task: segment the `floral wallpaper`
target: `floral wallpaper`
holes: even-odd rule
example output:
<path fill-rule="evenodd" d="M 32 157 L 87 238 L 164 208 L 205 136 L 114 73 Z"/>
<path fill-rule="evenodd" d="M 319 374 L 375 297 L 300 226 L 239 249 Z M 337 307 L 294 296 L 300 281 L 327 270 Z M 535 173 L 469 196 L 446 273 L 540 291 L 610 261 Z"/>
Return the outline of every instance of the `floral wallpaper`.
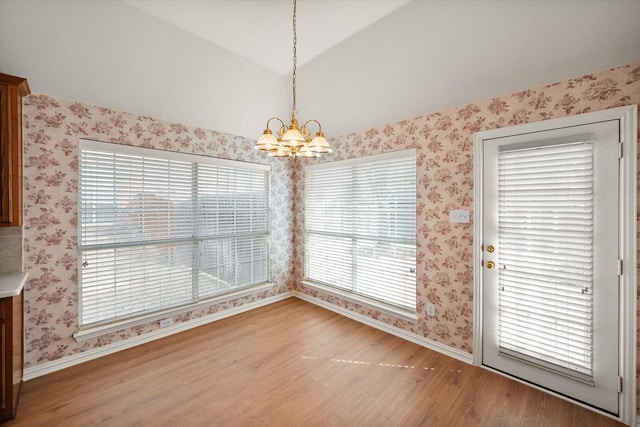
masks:
<path fill-rule="evenodd" d="M 460 350 L 472 353 L 473 313 L 473 132 L 640 103 L 640 67 L 638 63 L 511 94 L 338 137 L 331 142 L 336 152 L 321 161 L 339 160 L 410 148 L 417 148 L 417 294 L 419 321 L 414 323 L 304 287 L 300 282 L 303 278 L 304 165 L 310 160 L 271 160 L 272 272 L 274 287 L 270 291 L 174 316 L 174 322 L 181 322 L 293 289 Z M 31 95 L 24 100 L 24 264 L 31 277 L 25 289 L 25 367 L 33 366 L 159 329 L 158 320 L 79 343 L 71 337 L 77 327 L 77 191 L 78 139 L 83 138 L 263 163 L 268 161 L 265 156 L 252 150 L 253 141 L 239 137 L 40 95 Z M 469 225 L 449 223 L 449 209 L 469 209 L 472 221 Z M 436 315 L 428 318 L 424 312 L 428 302 L 436 305 Z M 293 217 L 293 229 L 288 225 Z"/>
<path fill-rule="evenodd" d="M 532 122 L 632 104 L 640 104 L 640 63 L 563 81 L 472 104 L 342 136 L 332 141 L 336 153 L 322 161 L 339 160 L 410 148 L 417 148 L 417 294 L 419 321 L 415 324 L 297 284 L 299 291 L 457 349 L 472 353 L 473 329 L 473 164 L 473 132 Z M 450 209 L 469 209 L 472 220 L 469 224 L 449 223 Z M 299 225 L 303 223 L 302 201 L 298 200 L 295 207 Z M 425 309 L 428 302 L 436 305 L 436 316 L 427 318 Z M 303 266 L 299 264 L 296 271 L 297 277 L 303 278 Z M 298 226 L 295 234 L 302 235 L 302 225 Z M 302 164 L 295 174 L 303 176 Z M 296 195 L 301 199 L 304 195 L 300 192 Z"/>
<path fill-rule="evenodd" d="M 268 158 L 253 149 L 254 141 L 235 136 L 111 110 L 58 99 L 42 95 L 32 95 L 24 99 L 24 185 L 24 266 L 30 277 L 25 287 L 25 368 L 146 333 L 159 328 L 159 320 L 78 343 L 72 336 L 78 326 L 77 201 L 79 139 L 84 138 L 129 145 L 213 156 L 228 159 L 264 163 L 269 162 Z M 290 184 L 291 162 L 272 161 L 270 207 L 272 212 L 271 245 L 271 273 L 274 286 L 270 291 L 183 313 L 174 317 L 174 323 L 182 322 L 286 291 L 292 287 L 291 259 L 294 254 L 292 236 L 287 219 L 293 208 Z"/>

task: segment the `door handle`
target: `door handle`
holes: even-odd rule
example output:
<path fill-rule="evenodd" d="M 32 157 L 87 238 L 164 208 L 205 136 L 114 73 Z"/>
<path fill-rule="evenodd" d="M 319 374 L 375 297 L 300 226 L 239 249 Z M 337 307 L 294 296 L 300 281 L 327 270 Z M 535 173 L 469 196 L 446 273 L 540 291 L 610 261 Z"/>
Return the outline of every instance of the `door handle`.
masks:
<path fill-rule="evenodd" d="M 495 263 L 492 261 L 488 261 L 486 264 L 487 269 L 493 269 L 495 267 Z"/>

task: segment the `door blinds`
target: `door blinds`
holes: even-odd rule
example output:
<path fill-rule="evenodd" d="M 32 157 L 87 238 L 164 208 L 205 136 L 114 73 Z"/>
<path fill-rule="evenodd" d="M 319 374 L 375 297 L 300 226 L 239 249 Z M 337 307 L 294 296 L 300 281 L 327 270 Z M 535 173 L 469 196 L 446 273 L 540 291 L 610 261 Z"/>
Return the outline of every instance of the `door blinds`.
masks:
<path fill-rule="evenodd" d="M 593 326 L 593 259 L 594 199 L 593 146 L 587 135 L 571 138 L 571 142 L 541 144 L 531 147 L 516 144 L 502 147 L 498 157 L 499 239 L 499 308 L 498 335 L 500 352 L 587 382 L 592 380 Z"/>
<path fill-rule="evenodd" d="M 416 303 L 415 264 L 416 173 L 415 149 L 354 160 L 327 163 L 306 168 L 305 233 L 305 277 L 309 280 L 340 288 L 413 311 Z"/>
<path fill-rule="evenodd" d="M 81 326 L 103 323 L 196 301 L 268 280 L 268 179 L 268 166 L 110 144 L 82 140 L 80 154 L 79 181 L 80 319 Z"/>

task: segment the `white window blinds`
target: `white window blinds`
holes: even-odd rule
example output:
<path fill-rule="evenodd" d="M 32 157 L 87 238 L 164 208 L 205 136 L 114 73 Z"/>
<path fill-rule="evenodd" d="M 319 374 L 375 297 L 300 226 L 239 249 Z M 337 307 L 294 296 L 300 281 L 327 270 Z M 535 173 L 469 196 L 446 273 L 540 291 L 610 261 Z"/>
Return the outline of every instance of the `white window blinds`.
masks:
<path fill-rule="evenodd" d="M 268 240 L 269 234 L 268 185 L 269 177 L 268 166 L 91 141 L 81 141 L 79 176 L 80 326 L 104 323 L 189 303 L 267 281 L 268 277 Z"/>
<path fill-rule="evenodd" d="M 415 258 L 416 178 L 415 149 L 352 160 L 334 162 L 306 167 L 305 226 L 305 276 L 308 280 L 332 286 L 413 311 L 416 304 Z"/>
<path fill-rule="evenodd" d="M 592 378 L 593 329 L 593 239 L 594 221 L 593 184 L 593 145 L 587 136 L 571 138 L 579 142 L 551 143 L 538 147 L 504 146 L 498 157 L 499 239 L 499 352 L 519 358 L 587 382 Z"/>

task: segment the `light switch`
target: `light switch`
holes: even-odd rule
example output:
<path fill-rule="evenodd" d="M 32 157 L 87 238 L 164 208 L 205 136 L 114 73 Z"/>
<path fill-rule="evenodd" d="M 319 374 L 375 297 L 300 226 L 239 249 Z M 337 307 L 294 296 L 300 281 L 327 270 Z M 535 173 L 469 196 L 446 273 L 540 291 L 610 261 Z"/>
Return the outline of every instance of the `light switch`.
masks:
<path fill-rule="evenodd" d="M 470 219 L 469 210 L 450 210 L 450 222 L 453 223 L 469 223 Z"/>
<path fill-rule="evenodd" d="M 430 316 L 435 316 L 435 305 L 431 303 L 427 303 L 427 314 Z"/>

